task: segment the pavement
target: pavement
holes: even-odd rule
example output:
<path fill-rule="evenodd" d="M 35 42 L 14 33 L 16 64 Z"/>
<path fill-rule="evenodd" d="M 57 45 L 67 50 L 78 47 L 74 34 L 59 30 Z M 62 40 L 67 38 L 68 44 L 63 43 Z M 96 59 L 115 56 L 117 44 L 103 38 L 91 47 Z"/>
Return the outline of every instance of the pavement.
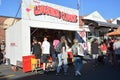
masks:
<path fill-rule="evenodd" d="M 0 65 L 0 80 L 120 80 L 120 65 L 118 65 L 112 66 L 110 63 L 100 64 L 93 66 L 93 64 L 91 62 L 90 56 L 89 58 L 88 55 L 84 61 L 84 63 L 82 71 L 81 70 L 82 76 L 75 76 L 74 73 L 74 66 L 71 64 L 69 64 L 68 74 L 66 75 L 63 74 L 63 71 L 61 71 L 61 75 L 57 76 L 55 75 L 56 73 L 56 71 L 50 71 L 44 74 L 43 75 L 41 71 L 38 71 L 37 75 L 35 72 L 29 72 L 25 73 L 21 71 L 23 70 L 21 68 L 19 69 L 15 72 L 12 70 L 11 65 L 6 65 L 4 64 Z"/>
<path fill-rule="evenodd" d="M 20 67 L 19 70 L 15 71 L 11 68 L 14 66 L 8 65 L 3 64 L 1 65 L 0 66 L 0 80 L 9 80 L 10 79 L 11 80 L 18 79 L 18 78 L 27 76 L 34 75 L 34 73 L 32 72 L 26 73 L 22 72 L 22 69 Z"/>

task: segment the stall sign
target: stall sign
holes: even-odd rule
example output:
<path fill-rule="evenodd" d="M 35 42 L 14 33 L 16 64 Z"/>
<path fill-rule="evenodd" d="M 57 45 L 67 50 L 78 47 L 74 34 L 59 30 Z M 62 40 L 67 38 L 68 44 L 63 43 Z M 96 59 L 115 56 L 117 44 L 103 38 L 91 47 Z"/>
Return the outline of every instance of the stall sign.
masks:
<path fill-rule="evenodd" d="M 78 24 L 79 26 L 79 11 L 76 9 L 74 9 L 58 5 L 42 1 L 36 0 L 22 0 L 22 12 L 21 10 L 22 14 L 21 15 L 22 19 L 34 21 L 46 22 L 50 23 L 63 24 L 78 26 L 79 28 Z"/>
<path fill-rule="evenodd" d="M 69 14 L 56 9 L 48 6 L 41 5 L 38 5 L 34 6 L 34 14 L 35 16 L 42 15 L 46 15 L 55 17 L 59 19 L 61 19 L 65 21 L 76 23 L 77 21 L 77 16 L 75 15 Z"/>

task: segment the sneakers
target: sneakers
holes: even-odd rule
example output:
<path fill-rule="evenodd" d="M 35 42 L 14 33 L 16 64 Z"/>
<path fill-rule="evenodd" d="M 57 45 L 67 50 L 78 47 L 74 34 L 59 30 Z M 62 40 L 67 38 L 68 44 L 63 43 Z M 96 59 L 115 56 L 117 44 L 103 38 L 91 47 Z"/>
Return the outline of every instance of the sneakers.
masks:
<path fill-rule="evenodd" d="M 75 74 L 75 76 L 81 76 L 81 73 L 78 71 L 76 71 Z"/>

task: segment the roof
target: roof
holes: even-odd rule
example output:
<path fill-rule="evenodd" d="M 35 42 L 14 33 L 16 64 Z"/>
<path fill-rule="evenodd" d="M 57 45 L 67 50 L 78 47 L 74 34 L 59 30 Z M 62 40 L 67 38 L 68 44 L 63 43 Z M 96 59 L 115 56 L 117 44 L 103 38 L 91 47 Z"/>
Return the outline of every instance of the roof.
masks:
<path fill-rule="evenodd" d="M 84 24 L 92 26 L 101 27 L 107 27 L 114 28 L 118 28 L 119 25 L 118 24 L 114 24 L 105 22 L 100 21 L 96 21 L 88 19 L 82 19 L 84 22 Z"/>
<path fill-rule="evenodd" d="M 107 36 L 116 36 L 120 35 L 120 26 L 117 28 L 118 29 L 112 32 L 107 33 Z"/>
<path fill-rule="evenodd" d="M 20 20 L 22 18 L 16 18 L 10 17 L 0 16 L 0 27 L 4 28 L 8 28 L 10 26 L 14 23 Z"/>

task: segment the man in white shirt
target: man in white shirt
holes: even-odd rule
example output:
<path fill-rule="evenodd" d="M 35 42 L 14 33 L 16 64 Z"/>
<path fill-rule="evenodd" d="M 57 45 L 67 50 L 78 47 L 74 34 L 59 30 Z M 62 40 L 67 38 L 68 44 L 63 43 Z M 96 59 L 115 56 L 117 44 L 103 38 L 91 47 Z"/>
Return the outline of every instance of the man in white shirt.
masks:
<path fill-rule="evenodd" d="M 50 44 L 47 40 L 47 37 L 44 37 L 44 40 L 41 47 L 42 47 L 42 53 L 43 57 L 42 55 L 43 59 L 42 57 L 43 61 L 42 59 L 43 63 L 43 68 L 44 72 L 47 65 L 48 61 L 49 63 L 50 51 Z"/>

